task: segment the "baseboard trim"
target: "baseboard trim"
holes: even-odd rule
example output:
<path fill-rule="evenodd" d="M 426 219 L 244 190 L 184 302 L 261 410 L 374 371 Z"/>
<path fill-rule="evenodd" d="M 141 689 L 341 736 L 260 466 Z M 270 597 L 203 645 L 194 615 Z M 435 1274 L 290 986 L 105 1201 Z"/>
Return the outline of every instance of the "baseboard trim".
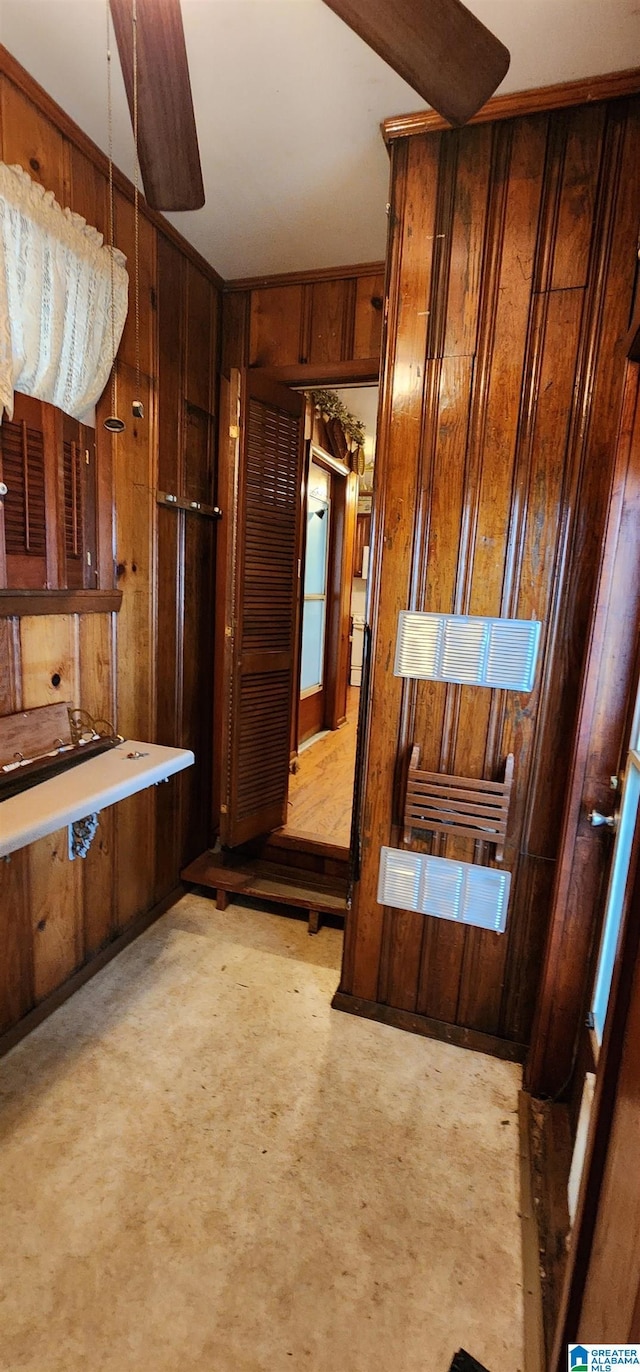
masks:
<path fill-rule="evenodd" d="M 530 1104 L 531 1098 L 527 1092 L 521 1091 L 518 1101 L 520 1177 L 520 1205 L 523 1271 L 524 1344 L 524 1366 L 525 1372 L 545 1372 L 546 1363 L 543 1308 L 538 1227 L 535 1207 L 530 1129 Z"/>
<path fill-rule="evenodd" d="M 524 1063 L 528 1049 L 527 1045 L 508 1041 L 489 1034 L 440 1021 L 422 1015 L 359 998 L 338 990 L 335 994 L 331 1003 L 333 1008 L 410 1032 L 512 1062 Z"/>
<path fill-rule="evenodd" d="M 107 945 L 94 957 L 77 970 L 72 976 L 43 1000 L 0 1037 L 0 1058 L 6 1054 L 64 1003 L 78 990 L 175 904 L 187 890 L 186 886 L 182 882 L 159 902 L 135 919 L 120 935 Z"/>

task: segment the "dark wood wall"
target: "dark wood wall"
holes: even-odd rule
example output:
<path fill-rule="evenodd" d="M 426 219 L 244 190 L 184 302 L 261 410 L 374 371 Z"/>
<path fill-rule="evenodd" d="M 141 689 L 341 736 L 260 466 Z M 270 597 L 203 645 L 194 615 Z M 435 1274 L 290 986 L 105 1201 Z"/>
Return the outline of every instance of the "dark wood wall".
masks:
<path fill-rule="evenodd" d="M 125 433 L 112 439 L 102 427 L 110 396 L 99 406 L 97 432 L 100 477 L 99 520 L 102 586 L 117 585 L 123 593 L 120 612 L 28 614 L 0 618 L 0 714 L 68 699 L 99 716 L 110 718 L 126 736 L 195 748 L 197 768 L 101 813 L 99 831 L 86 861 L 68 862 L 66 829 L 28 847 L 0 864 L 0 1033 L 8 1031 L 68 981 L 177 888 L 181 863 L 206 846 L 210 808 L 210 728 L 212 689 L 212 620 L 214 524 L 203 517 L 156 506 L 156 488 L 212 503 L 215 492 L 214 422 L 220 281 L 161 218 L 144 210 L 140 223 L 141 393 L 135 396 L 135 320 L 130 310 L 119 353 L 118 407 L 127 424 Z M 105 158 L 3 50 L 0 54 L 0 97 L 2 158 L 18 164 L 104 233 L 108 224 L 107 169 Z M 134 231 L 132 188 L 116 174 L 116 243 L 127 255 L 132 278 Z M 132 399 L 144 401 L 144 420 L 132 420 Z"/>
<path fill-rule="evenodd" d="M 319 385 L 339 374 L 345 385 L 351 380 L 377 380 L 384 309 L 384 263 L 369 263 L 354 266 L 266 278 L 249 278 L 228 283 L 224 298 L 224 326 L 223 369 L 227 374 L 230 366 L 262 367 L 279 374 L 281 379 Z"/>
<path fill-rule="evenodd" d="M 640 109 L 637 100 L 601 103 L 453 131 L 399 137 L 393 142 L 389 295 L 374 520 L 374 659 L 365 797 L 362 877 L 349 919 L 338 1005 L 520 1057 L 528 1044 L 545 943 L 586 636 L 595 588 L 614 457 L 636 266 L 640 195 L 638 173 Z M 515 781 L 505 861 L 513 876 L 507 932 L 503 937 L 380 906 L 376 898 L 380 847 L 397 842 L 403 776 L 411 742 L 420 744 L 424 767 L 471 776 L 495 776 L 509 750 L 515 752 Z M 429 683 L 403 683 L 391 675 L 398 614 L 400 608 L 537 618 L 544 624 L 536 687 L 530 696 Z M 470 859 L 473 845 L 449 840 L 439 852 Z"/>

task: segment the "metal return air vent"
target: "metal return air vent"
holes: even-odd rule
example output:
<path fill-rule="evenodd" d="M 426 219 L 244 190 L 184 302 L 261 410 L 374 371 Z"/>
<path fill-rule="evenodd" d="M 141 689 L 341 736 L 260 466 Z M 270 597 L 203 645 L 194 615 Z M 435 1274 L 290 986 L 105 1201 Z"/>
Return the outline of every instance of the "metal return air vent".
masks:
<path fill-rule="evenodd" d="M 529 692 L 533 687 L 541 626 L 539 621 L 462 616 L 402 611 L 399 616 L 394 675 L 416 679 L 427 679 Z"/>
<path fill-rule="evenodd" d="M 511 875 L 507 871 L 386 847 L 382 847 L 377 901 L 383 905 L 417 912 L 501 933 L 505 930 Z"/>

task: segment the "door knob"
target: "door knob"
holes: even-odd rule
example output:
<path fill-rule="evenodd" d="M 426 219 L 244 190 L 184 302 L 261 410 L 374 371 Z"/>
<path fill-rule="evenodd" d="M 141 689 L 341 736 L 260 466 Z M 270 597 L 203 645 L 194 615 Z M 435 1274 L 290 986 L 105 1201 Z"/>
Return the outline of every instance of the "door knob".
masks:
<path fill-rule="evenodd" d="M 0 481 L 0 499 L 4 498 L 8 493 L 8 488 L 4 481 Z"/>
<path fill-rule="evenodd" d="M 589 821 L 592 826 L 597 828 L 605 826 L 613 830 L 617 829 L 618 820 L 618 816 L 616 812 L 608 817 L 595 810 L 591 810 L 588 815 Z"/>

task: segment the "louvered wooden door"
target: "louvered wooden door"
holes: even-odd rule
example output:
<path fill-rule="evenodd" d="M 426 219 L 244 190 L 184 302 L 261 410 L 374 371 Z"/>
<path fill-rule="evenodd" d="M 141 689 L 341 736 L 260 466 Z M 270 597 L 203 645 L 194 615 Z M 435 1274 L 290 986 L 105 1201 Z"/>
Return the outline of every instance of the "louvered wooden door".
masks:
<path fill-rule="evenodd" d="M 225 627 L 226 681 L 223 729 L 223 775 L 220 836 L 224 845 L 233 847 L 286 823 L 290 749 L 290 735 L 296 661 L 296 619 L 304 416 L 304 397 L 249 371 L 240 377 L 240 423 L 236 451 L 234 536 L 229 539 L 228 593 L 229 621 Z"/>
<path fill-rule="evenodd" d="M 51 490 L 51 478 L 45 462 L 45 442 L 40 403 L 27 397 L 16 397 L 13 421 L 5 419 L 0 430 L 0 477 L 8 489 L 2 504 L 4 508 L 4 567 L 0 584 L 35 589 L 40 589 L 55 584 L 54 569 L 57 564 L 57 550 L 47 518 L 50 503 L 55 501 L 55 484 Z"/>
<path fill-rule="evenodd" d="M 13 420 L 4 419 L 0 426 L 0 479 L 6 487 L 6 493 L 0 500 L 0 588 L 37 590 L 50 589 L 88 589 L 96 586 L 96 523 L 95 432 L 50 405 L 20 393 L 15 393 Z"/>

